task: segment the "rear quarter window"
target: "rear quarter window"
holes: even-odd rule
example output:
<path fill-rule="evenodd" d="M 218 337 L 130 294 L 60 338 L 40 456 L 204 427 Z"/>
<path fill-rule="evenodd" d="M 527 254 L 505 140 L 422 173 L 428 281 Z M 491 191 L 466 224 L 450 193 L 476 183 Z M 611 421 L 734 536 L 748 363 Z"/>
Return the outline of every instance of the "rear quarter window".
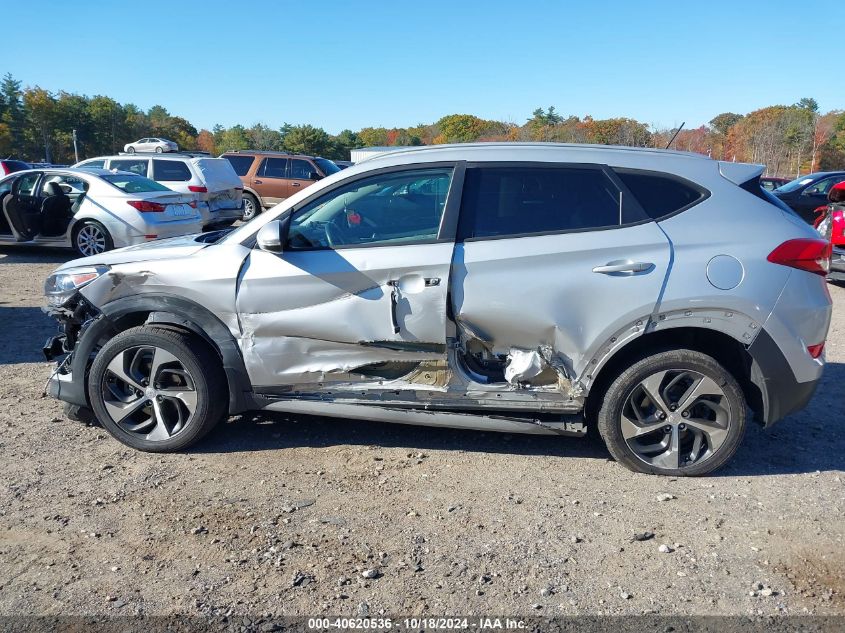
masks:
<path fill-rule="evenodd" d="M 181 161 L 153 159 L 153 179 L 159 181 L 190 181 L 193 176 L 188 166 Z"/>
<path fill-rule="evenodd" d="M 709 192 L 694 183 L 673 175 L 656 172 L 615 168 L 615 172 L 636 199 L 649 217 L 655 220 L 659 220 L 680 212 L 709 197 Z"/>
<path fill-rule="evenodd" d="M 230 162 L 235 172 L 239 176 L 245 176 L 248 172 L 254 160 L 254 156 L 232 155 L 225 155 L 222 157 Z"/>

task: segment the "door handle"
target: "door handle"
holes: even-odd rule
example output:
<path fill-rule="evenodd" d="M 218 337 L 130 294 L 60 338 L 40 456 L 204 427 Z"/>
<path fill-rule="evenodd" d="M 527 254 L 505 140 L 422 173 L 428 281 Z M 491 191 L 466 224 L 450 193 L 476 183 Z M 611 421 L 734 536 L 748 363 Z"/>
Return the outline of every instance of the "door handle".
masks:
<path fill-rule="evenodd" d="M 623 273 L 630 273 L 645 272 L 650 270 L 654 267 L 654 263 L 648 262 L 613 261 L 601 266 L 594 267 L 591 272 L 604 274 Z"/>
<path fill-rule="evenodd" d="M 390 298 L 390 309 L 391 325 L 394 333 L 399 333 L 400 329 L 398 322 L 397 315 L 398 293 L 397 295 L 398 280 L 391 280 L 386 283 L 392 288 Z"/>
<path fill-rule="evenodd" d="M 263 181 L 258 179 L 253 180 L 254 184 L 263 184 Z"/>
<path fill-rule="evenodd" d="M 440 278 L 425 278 L 425 286 L 428 287 L 436 287 L 440 285 Z"/>
<path fill-rule="evenodd" d="M 302 184 L 298 182 L 293 182 L 292 184 L 291 182 L 291 186 L 296 187 L 298 187 Z"/>

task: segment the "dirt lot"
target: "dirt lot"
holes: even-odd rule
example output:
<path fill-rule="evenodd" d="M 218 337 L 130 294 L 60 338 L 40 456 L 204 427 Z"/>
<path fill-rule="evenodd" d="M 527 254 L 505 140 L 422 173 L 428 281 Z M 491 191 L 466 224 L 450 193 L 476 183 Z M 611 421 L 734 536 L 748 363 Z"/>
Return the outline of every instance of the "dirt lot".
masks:
<path fill-rule="evenodd" d="M 59 402 L 40 397 L 50 370 L 38 351 L 54 325 L 40 311 L 42 279 L 67 256 L 61 252 L 0 249 L 0 614 L 371 614 L 755 614 L 845 614 L 845 287 L 830 287 L 836 306 L 824 382 L 809 408 L 766 432 L 753 427 L 732 464 L 711 478 L 671 479 L 632 474 L 611 461 L 604 448 L 585 440 L 440 430 L 260 414 L 231 419 L 191 453 L 160 456 L 128 450 L 100 430 L 63 419 Z M 656 536 L 638 543 L 631 536 L 648 531 Z"/>

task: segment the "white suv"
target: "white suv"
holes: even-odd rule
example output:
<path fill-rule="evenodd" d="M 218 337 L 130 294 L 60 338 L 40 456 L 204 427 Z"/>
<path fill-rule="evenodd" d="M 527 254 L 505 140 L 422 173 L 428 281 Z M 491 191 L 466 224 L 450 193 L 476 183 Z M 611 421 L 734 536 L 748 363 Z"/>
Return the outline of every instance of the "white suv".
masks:
<path fill-rule="evenodd" d="M 128 155 L 106 156 L 89 159 L 78 163 L 73 167 L 93 169 L 105 169 L 131 172 L 147 177 L 166 186 L 174 191 L 196 195 L 204 226 L 217 225 L 228 225 L 241 218 L 243 211 L 243 184 L 228 161 L 224 159 L 186 154 L 161 156 L 160 155 Z"/>

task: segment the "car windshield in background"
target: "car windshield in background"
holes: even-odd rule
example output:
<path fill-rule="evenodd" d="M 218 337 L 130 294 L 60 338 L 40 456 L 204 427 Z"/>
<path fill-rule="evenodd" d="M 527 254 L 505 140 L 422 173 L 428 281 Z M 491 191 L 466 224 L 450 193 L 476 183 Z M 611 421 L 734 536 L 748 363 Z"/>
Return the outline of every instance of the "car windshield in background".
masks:
<path fill-rule="evenodd" d="M 806 185 L 814 181 L 813 177 L 802 177 L 785 184 L 775 190 L 782 193 L 788 193 Z"/>
<path fill-rule="evenodd" d="M 110 174 L 101 176 L 103 179 L 119 189 L 127 193 L 141 193 L 159 191 L 169 191 L 169 188 L 145 177 L 129 174 Z"/>
<path fill-rule="evenodd" d="M 222 157 L 229 161 L 238 176 L 245 176 L 253 162 L 254 158 L 253 156 L 239 155 L 226 155 Z"/>
<path fill-rule="evenodd" d="M 324 173 L 327 176 L 338 172 L 340 169 L 335 163 L 329 160 L 321 158 L 315 158 L 314 161 L 320 168 Z"/>

